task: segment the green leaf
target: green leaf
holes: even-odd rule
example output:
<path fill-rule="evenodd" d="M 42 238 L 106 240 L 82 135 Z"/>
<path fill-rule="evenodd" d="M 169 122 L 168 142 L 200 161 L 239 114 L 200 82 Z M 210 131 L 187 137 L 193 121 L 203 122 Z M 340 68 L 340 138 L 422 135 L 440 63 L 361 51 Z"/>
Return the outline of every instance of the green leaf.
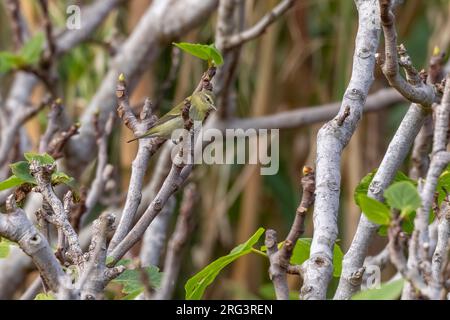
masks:
<path fill-rule="evenodd" d="M 211 44 L 209 45 L 210 49 L 210 56 L 212 59 L 212 60 L 216 66 L 219 66 L 223 64 L 223 58 L 220 52 L 215 46 L 214 44 Z"/>
<path fill-rule="evenodd" d="M 30 174 L 29 163 L 26 161 L 20 161 L 10 165 L 11 170 L 14 175 L 15 176 L 22 180 L 22 183 L 27 183 L 36 184 L 36 181 L 34 177 Z"/>
<path fill-rule="evenodd" d="M 34 300 L 55 300 L 55 296 L 49 293 L 50 294 L 41 293 L 37 294 Z"/>
<path fill-rule="evenodd" d="M 30 163 L 34 160 L 38 162 L 38 163 L 42 165 L 46 165 L 53 164 L 55 161 L 50 155 L 46 153 L 41 154 L 37 153 L 29 152 L 28 153 L 24 153 L 24 156 L 26 160 Z"/>
<path fill-rule="evenodd" d="M 15 69 L 20 67 L 26 64 L 23 58 L 22 57 L 10 52 L 2 51 L 4 52 L 0 52 L 0 73 L 6 73 L 13 69 Z"/>
<path fill-rule="evenodd" d="M 402 216 L 412 212 L 421 206 L 421 199 L 419 195 L 415 186 L 411 182 L 403 181 L 392 184 L 384 193 L 384 197 L 386 198 L 386 202 L 391 206 L 389 207 L 398 209 L 402 211 Z"/>
<path fill-rule="evenodd" d="M 291 264 L 296 264 L 300 265 L 308 259 L 310 255 L 310 250 L 312 239 L 310 238 L 299 238 L 294 248 L 293 253 L 290 260 Z M 333 277 L 339 277 L 341 273 L 342 269 L 342 261 L 344 255 L 339 245 L 335 244 L 333 250 Z"/>
<path fill-rule="evenodd" d="M 39 32 L 32 38 L 26 42 L 23 46 L 20 51 L 20 55 L 24 60 L 26 64 L 32 65 L 36 64 L 39 60 L 42 52 L 44 48 L 43 44 L 44 46 L 45 37 L 43 32 Z"/>
<path fill-rule="evenodd" d="M 388 234 L 388 226 L 386 225 L 381 225 L 378 230 L 378 234 L 381 236 L 387 236 Z"/>
<path fill-rule="evenodd" d="M 442 201 L 446 196 L 446 189 L 449 193 L 450 191 L 450 166 L 446 168 L 446 169 L 440 176 L 437 185 L 436 190 L 438 193 L 438 204 L 440 207 L 440 205 Z"/>
<path fill-rule="evenodd" d="M 121 300 L 133 300 L 143 292 L 143 288 L 139 288 L 141 289 L 137 289 L 133 291 L 132 291 L 123 297 L 122 296 Z"/>
<path fill-rule="evenodd" d="M 361 194 L 367 195 L 369 188 L 370 184 L 372 181 L 377 169 L 375 169 L 363 178 L 355 189 L 354 194 L 354 198 L 355 202 L 359 207 L 359 201 L 358 196 Z M 402 172 L 398 171 L 395 176 L 393 182 L 408 181 L 415 185 L 417 185 L 415 181 L 411 179 Z"/>
<path fill-rule="evenodd" d="M 411 235 L 414 229 L 414 219 L 416 215 L 416 212 L 414 211 L 413 210 L 410 214 L 406 215 L 402 222 L 402 230 L 406 233 L 410 235 Z"/>
<path fill-rule="evenodd" d="M 366 290 L 359 292 L 352 297 L 352 300 L 395 300 L 399 298 L 403 289 L 404 281 L 403 279 L 399 279 L 388 283 L 383 283 L 380 288 L 377 288 Z"/>
<path fill-rule="evenodd" d="M 391 218 L 390 209 L 384 204 L 375 199 L 371 198 L 364 194 L 360 194 L 358 197 L 360 207 L 365 216 L 371 221 L 379 225 L 389 225 Z"/>
<path fill-rule="evenodd" d="M 267 251 L 267 247 L 264 245 L 260 247 L 260 251 L 265 252 Z M 283 247 L 284 241 L 281 242 L 280 241 L 277 245 L 278 249 L 281 249 L 282 245 Z"/>
<path fill-rule="evenodd" d="M 355 189 L 354 194 L 354 199 L 355 203 L 359 206 L 359 200 L 358 198 L 360 194 L 362 194 L 367 195 L 369 186 L 376 172 L 376 169 L 375 169 L 364 177 L 363 177 L 358 185 Z"/>
<path fill-rule="evenodd" d="M 53 185 L 62 184 L 70 184 L 74 179 L 66 174 L 66 173 L 57 171 L 59 172 L 54 172 L 52 175 L 52 183 Z"/>
<path fill-rule="evenodd" d="M 136 269 L 131 270 L 126 270 L 120 275 L 115 279 L 111 282 L 117 283 L 123 286 L 122 292 L 127 295 L 128 299 L 130 299 L 129 295 L 133 295 L 135 297 L 144 291 L 144 286 L 141 281 L 141 271 Z M 159 288 L 161 283 L 162 275 L 158 267 L 154 266 L 150 266 L 145 268 L 149 284 L 152 288 Z"/>
<path fill-rule="evenodd" d="M 259 228 L 246 242 L 235 247 L 228 255 L 221 257 L 208 265 L 195 275 L 188 280 L 185 285 L 186 297 L 187 300 L 197 300 L 201 299 L 206 288 L 211 284 L 222 269 L 240 257 L 251 252 L 252 247 L 256 244 L 264 232 L 264 228 Z"/>
<path fill-rule="evenodd" d="M 198 44 L 183 42 L 178 43 L 172 43 L 176 46 L 182 50 L 194 56 L 203 60 L 209 61 L 213 61 L 216 66 L 223 64 L 223 58 L 221 54 L 218 50 L 213 44 L 209 45 L 202 44 Z"/>
<path fill-rule="evenodd" d="M 8 257 L 10 250 L 10 246 L 8 241 L 4 241 L 7 239 L 0 238 L 0 259 Z"/>
<path fill-rule="evenodd" d="M 7 179 L 0 182 L 0 191 L 4 190 L 21 185 L 23 182 L 23 180 L 13 175 Z"/>

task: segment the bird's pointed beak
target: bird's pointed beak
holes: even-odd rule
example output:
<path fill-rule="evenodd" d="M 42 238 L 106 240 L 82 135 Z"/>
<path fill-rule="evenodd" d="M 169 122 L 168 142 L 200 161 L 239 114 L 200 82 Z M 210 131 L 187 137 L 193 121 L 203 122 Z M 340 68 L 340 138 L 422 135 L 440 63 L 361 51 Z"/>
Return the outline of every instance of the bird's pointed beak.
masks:
<path fill-rule="evenodd" d="M 215 105 L 211 105 L 211 108 L 216 111 L 217 111 L 217 107 Z"/>

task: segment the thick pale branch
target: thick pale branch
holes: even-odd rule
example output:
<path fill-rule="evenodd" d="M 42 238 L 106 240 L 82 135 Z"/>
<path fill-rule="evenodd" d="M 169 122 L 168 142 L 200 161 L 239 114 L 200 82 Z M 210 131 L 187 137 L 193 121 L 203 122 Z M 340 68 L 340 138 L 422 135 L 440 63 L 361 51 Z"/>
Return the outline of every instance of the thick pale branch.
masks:
<path fill-rule="evenodd" d="M 14 196 L 12 195 L 8 198 L 7 205 L 7 214 L 0 214 L 0 235 L 12 241 L 17 242 L 22 250 L 31 258 L 38 269 L 46 287 L 55 292 L 59 289 L 60 278 L 65 277 L 65 274 L 45 237 L 37 230 L 27 217 L 25 212 L 16 206 Z"/>
<path fill-rule="evenodd" d="M 332 275 L 332 268 L 333 250 L 338 231 L 337 221 L 338 215 L 341 177 L 340 172 L 342 152 L 353 134 L 361 118 L 365 101 L 370 87 L 373 81 L 373 71 L 375 64 L 375 53 L 379 45 L 380 27 L 377 2 L 371 1 L 359 1 L 357 5 L 359 17 L 359 26 L 356 41 L 353 63 L 352 77 L 344 96 L 339 113 L 335 120 L 330 121 L 320 129 L 317 140 L 316 175 L 316 195 L 313 220 L 314 224 L 314 234 L 310 252 L 310 257 L 304 264 L 304 280 L 301 292 L 301 299 L 325 299 L 328 285 Z M 349 114 L 339 126 L 337 121 L 344 113 L 349 111 Z"/>

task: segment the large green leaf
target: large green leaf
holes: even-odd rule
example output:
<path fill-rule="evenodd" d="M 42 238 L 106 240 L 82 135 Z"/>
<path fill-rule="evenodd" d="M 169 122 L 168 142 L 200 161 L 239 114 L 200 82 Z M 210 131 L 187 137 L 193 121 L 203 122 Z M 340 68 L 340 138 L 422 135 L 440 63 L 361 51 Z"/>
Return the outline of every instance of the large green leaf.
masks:
<path fill-rule="evenodd" d="M 419 195 L 415 186 L 411 183 L 407 181 L 403 181 L 392 184 L 384 193 L 384 197 L 391 208 L 395 208 L 401 210 L 403 216 L 414 211 L 421 206 L 421 199 Z"/>
<path fill-rule="evenodd" d="M 15 176 L 22 180 L 22 183 L 29 183 L 36 184 L 36 182 L 34 178 L 30 173 L 29 163 L 26 161 L 20 161 L 10 165 L 11 170 L 14 176 Z"/>
<path fill-rule="evenodd" d="M 359 292 L 352 297 L 352 300 L 395 300 L 399 298 L 403 289 L 404 281 L 403 279 L 399 279 L 391 282 L 381 284 L 381 287 L 379 288 L 370 289 Z"/>
<path fill-rule="evenodd" d="M 191 300 L 197 300 L 201 299 L 206 288 L 211 284 L 222 269 L 240 257 L 251 252 L 252 248 L 258 241 L 264 232 L 264 228 L 259 228 L 246 242 L 235 247 L 229 254 L 218 259 L 208 265 L 195 275 L 189 279 L 185 285 L 186 299 Z"/>
<path fill-rule="evenodd" d="M 41 165 L 53 164 L 55 161 L 51 156 L 46 153 L 40 154 L 31 152 L 23 154 L 27 161 L 21 161 L 11 164 L 10 167 L 13 174 L 12 176 L 5 180 L 0 182 L 0 191 L 19 186 L 26 183 L 32 184 L 36 184 L 35 178 L 31 175 L 30 170 L 30 162 L 34 160 L 39 162 Z M 62 184 L 66 184 L 73 188 L 73 183 L 74 179 L 63 172 L 56 171 L 52 175 L 52 185 Z"/>
<path fill-rule="evenodd" d="M 13 175 L 5 180 L 1 181 L 0 184 L 0 191 L 4 190 L 21 185 L 23 182 L 23 180 Z"/>
<path fill-rule="evenodd" d="M 367 195 L 369 188 L 370 184 L 372 181 L 377 169 L 375 169 L 363 178 L 355 189 L 354 194 L 354 199 L 356 204 L 359 205 L 359 201 L 358 197 L 361 193 Z M 415 185 L 417 185 L 415 181 L 411 179 L 402 172 L 398 171 L 395 176 L 393 180 L 393 183 L 403 181 L 408 181 Z"/>
<path fill-rule="evenodd" d="M 50 155 L 46 153 L 40 154 L 38 153 L 28 152 L 23 154 L 26 160 L 30 163 L 34 160 L 38 162 L 38 163 L 42 165 L 47 165 L 52 164 L 56 161 Z"/>
<path fill-rule="evenodd" d="M 301 265 L 309 258 L 310 254 L 310 250 L 312 239 L 310 238 L 299 238 L 294 248 L 293 253 L 290 260 L 291 264 Z M 342 269 L 342 261 L 344 255 L 339 245 L 335 244 L 333 250 L 333 277 L 339 277 L 341 273 Z"/>
<path fill-rule="evenodd" d="M 223 58 L 221 54 L 218 50 L 213 44 L 209 45 L 202 44 L 198 44 L 183 42 L 178 43 L 172 43 L 176 46 L 182 50 L 190 54 L 203 60 L 209 61 L 213 61 L 216 66 L 223 64 Z"/>
<path fill-rule="evenodd" d="M 358 195 L 359 205 L 362 211 L 367 218 L 374 223 L 381 225 L 389 225 L 391 220 L 390 209 L 384 204 L 375 199 L 371 198 L 364 194 Z"/>
<path fill-rule="evenodd" d="M 120 275 L 115 279 L 111 282 L 117 283 L 123 286 L 122 291 L 126 296 L 122 299 L 129 300 L 133 299 L 137 296 L 144 291 L 144 286 L 141 281 L 142 277 L 139 270 L 135 269 L 130 270 L 126 270 Z M 162 277 L 162 273 L 160 272 L 158 267 L 154 266 L 150 266 L 145 268 L 149 284 L 152 288 L 156 289 L 160 287 Z"/>

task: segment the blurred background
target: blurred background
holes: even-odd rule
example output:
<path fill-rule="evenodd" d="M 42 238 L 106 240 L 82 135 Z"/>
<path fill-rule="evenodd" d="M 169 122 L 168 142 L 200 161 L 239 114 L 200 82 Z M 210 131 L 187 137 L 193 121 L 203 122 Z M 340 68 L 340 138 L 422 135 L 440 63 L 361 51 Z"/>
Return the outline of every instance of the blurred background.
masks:
<path fill-rule="evenodd" d="M 317 106 L 341 100 L 350 77 L 355 35 L 357 26 L 357 13 L 353 0 L 299 0 L 296 5 L 267 30 L 263 36 L 242 46 L 237 72 L 235 117 L 248 117 L 264 115 L 297 108 Z M 204 165 L 197 167 L 191 180 L 196 181 L 201 197 L 195 211 L 196 227 L 180 274 L 175 298 L 184 298 L 184 282 L 204 266 L 246 240 L 261 226 L 276 229 L 281 238 L 285 236 L 293 220 L 301 195 L 300 179 L 302 167 L 306 165 L 314 166 L 316 135 L 323 123 L 318 123 L 308 126 L 280 131 L 280 172 L 275 176 L 261 176 L 256 165 Z M 64 92 L 63 100 L 69 113 L 75 120 L 80 116 L 101 82 L 108 69 L 115 43 L 125 40 L 152 0 L 128 0 L 112 13 L 88 42 L 73 49 L 60 60 L 58 67 L 59 82 Z M 374 113 L 365 114 L 355 134 L 344 152 L 342 164 L 342 186 L 339 225 L 339 244 L 345 253 L 351 241 L 361 213 L 353 200 L 353 192 L 361 178 L 378 166 L 390 140 L 407 109 L 407 104 L 398 104 Z M 417 68 L 426 68 L 427 61 L 436 46 L 447 52 L 450 39 L 450 0 L 408 0 L 397 9 L 397 28 L 400 42 L 405 44 Z M 206 298 L 274 298 L 274 293 L 267 273 L 268 261 L 256 254 L 242 257 L 224 270 L 206 293 Z M 205 68 L 204 62 L 181 53 L 180 65 L 173 85 L 163 92 L 160 108 L 161 113 L 191 93 Z M 122 125 L 111 137 L 110 150 L 110 162 L 115 166 L 118 192 L 126 192 L 131 164 L 138 145 L 125 143 L 133 134 Z M 139 103 L 146 97 L 157 99 L 172 64 L 172 47 L 168 46 L 153 65 L 145 73 L 132 95 L 132 103 Z M 178 41 L 213 43 L 217 12 L 198 28 L 182 37 Z M 246 0 L 245 23 L 250 26 L 277 4 L 276 0 Z M 40 13 L 37 1 L 21 1 L 22 11 L 29 23 L 31 32 L 41 27 Z M 45 128 L 47 110 L 43 110 L 25 125 L 35 147 Z M 4 6 L 0 4 L 0 50 L 12 49 L 11 30 Z M 65 27 L 67 1 L 49 0 L 51 17 L 55 26 Z M 376 80 L 370 92 L 387 86 L 380 70 L 375 69 Z M 4 96 L 7 92 L 12 76 L 0 76 L 0 93 Z M 370 254 L 375 254 L 385 245 L 385 239 L 377 236 L 370 249 Z M 35 104 L 42 99 L 44 88 L 38 86 L 32 94 Z M 304 237 L 312 237 L 312 220 L 309 214 Z M 151 162 L 146 179 L 150 179 L 157 156 Z M 291 280 L 292 290 L 299 287 L 294 276 Z M 177 215 L 173 215 L 169 233 L 172 229 Z M 90 1 L 68 1 L 82 5 Z M 96 211 L 100 213 L 104 207 L 100 203 Z M 408 159 L 402 171 L 408 172 Z M 87 173 L 83 179 L 93 179 Z M 382 274 L 387 277 L 390 270 Z"/>

